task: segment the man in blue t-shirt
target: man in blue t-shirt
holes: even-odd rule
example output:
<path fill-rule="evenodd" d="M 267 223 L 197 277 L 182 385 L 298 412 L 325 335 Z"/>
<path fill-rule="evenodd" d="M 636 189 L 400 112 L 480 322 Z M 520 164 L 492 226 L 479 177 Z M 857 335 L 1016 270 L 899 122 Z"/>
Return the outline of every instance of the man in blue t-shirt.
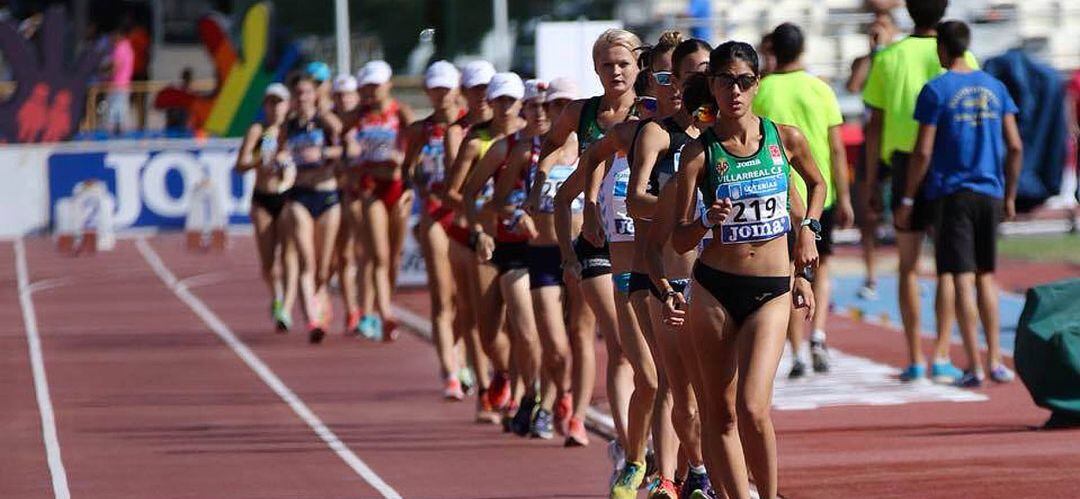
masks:
<path fill-rule="evenodd" d="M 955 280 L 955 307 L 970 366 L 960 382 L 962 386 L 979 387 L 985 377 L 976 340 L 978 318 L 982 321 L 987 337 L 988 368 L 991 380 L 1008 383 L 1015 376 L 1002 362 L 1000 349 L 997 288 L 993 276 L 996 258 L 996 231 L 1001 218 L 1011 219 L 1015 214 L 1017 183 L 1022 163 L 1022 145 L 1016 122 L 1018 109 L 1003 83 L 984 72 L 972 69 L 963 58 L 970 42 L 970 30 L 963 22 L 947 21 L 938 25 L 938 55 L 947 72 L 927 83 L 918 96 L 914 116 L 920 124 L 905 193 L 896 212 L 896 224 L 902 228 L 910 224 L 914 198 L 922 185 L 925 197 L 937 204 L 934 225 L 935 258 L 938 276 L 952 275 Z M 938 293 L 939 301 L 951 298 Z"/>

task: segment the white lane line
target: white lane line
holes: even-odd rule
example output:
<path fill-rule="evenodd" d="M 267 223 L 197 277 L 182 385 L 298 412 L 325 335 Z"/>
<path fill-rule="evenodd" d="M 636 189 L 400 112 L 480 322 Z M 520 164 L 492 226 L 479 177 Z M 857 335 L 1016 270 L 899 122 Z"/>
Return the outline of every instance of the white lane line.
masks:
<path fill-rule="evenodd" d="M 61 456 L 61 451 L 57 433 L 54 412 L 47 379 L 35 309 L 31 295 L 33 291 L 29 282 L 29 274 L 24 245 L 22 238 L 17 238 L 14 242 L 18 290 L 27 338 L 36 397 L 41 419 L 43 438 L 55 497 L 59 499 L 70 499 L 70 493 L 66 473 Z"/>
<path fill-rule="evenodd" d="M 157 253 L 144 238 L 136 239 L 137 249 L 159 278 L 224 342 L 240 357 L 242 361 L 304 421 L 341 459 L 363 479 L 387 499 L 400 499 L 401 495 L 380 477 L 344 443 L 338 437 L 267 365 L 232 332 L 230 328 L 181 282 L 171 272 Z"/>

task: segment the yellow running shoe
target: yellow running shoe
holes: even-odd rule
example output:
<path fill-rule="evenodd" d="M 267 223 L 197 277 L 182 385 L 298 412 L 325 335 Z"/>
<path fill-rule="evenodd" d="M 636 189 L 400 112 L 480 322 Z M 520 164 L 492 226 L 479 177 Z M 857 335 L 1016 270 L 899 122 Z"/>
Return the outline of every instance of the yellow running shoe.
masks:
<path fill-rule="evenodd" d="M 638 490 L 645 477 L 646 467 L 644 463 L 638 462 L 627 462 L 621 473 L 615 482 L 610 492 L 610 499 L 636 499 Z"/>

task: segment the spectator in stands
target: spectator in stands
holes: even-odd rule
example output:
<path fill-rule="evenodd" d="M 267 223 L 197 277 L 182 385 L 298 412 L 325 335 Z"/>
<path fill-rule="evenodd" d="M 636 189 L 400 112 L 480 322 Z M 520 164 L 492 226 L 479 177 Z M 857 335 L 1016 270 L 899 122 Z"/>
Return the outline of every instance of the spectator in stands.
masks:
<path fill-rule="evenodd" d="M 111 51 L 105 72 L 108 85 L 106 101 L 106 115 L 105 124 L 106 130 L 116 135 L 123 133 L 126 129 L 130 103 L 130 87 L 133 75 L 134 63 L 134 53 L 130 42 L 122 29 L 116 29 L 110 35 Z"/>
<path fill-rule="evenodd" d="M 987 369 L 992 380 L 1001 383 L 1012 381 L 1014 375 L 1002 362 L 999 337 L 998 291 L 994 278 L 997 227 L 1003 215 L 1007 219 L 1014 217 L 1018 180 L 1022 164 L 1022 143 L 1016 119 L 1019 110 L 1002 82 L 970 65 L 964 58 L 971 38 L 968 26 L 961 21 L 946 21 L 937 27 L 937 49 L 941 64 L 949 71 L 928 82 L 919 93 L 914 115 L 919 127 L 901 203 L 896 212 L 897 225 L 903 229 L 912 223 L 914 198 L 922 187 L 926 199 L 936 202 L 936 214 L 934 222 L 935 257 L 938 276 L 954 276 L 956 312 L 968 357 L 969 367 L 959 384 L 968 387 L 980 387 L 985 377 L 976 340 L 977 320 L 981 319 L 988 349 Z"/>
<path fill-rule="evenodd" d="M 865 190 L 866 166 L 863 153 L 856 161 L 855 174 L 856 178 L 855 201 L 858 207 L 856 221 L 860 230 L 862 255 L 865 267 L 865 281 L 858 293 L 863 299 L 876 299 L 876 257 L 875 250 L 878 227 L 884 212 L 872 210 L 869 201 L 871 193 Z M 870 49 L 869 54 L 859 57 L 852 63 L 851 74 L 846 84 L 847 91 L 857 93 L 862 91 L 871 67 L 871 63 L 875 55 L 891 43 L 897 34 L 895 19 L 889 11 L 878 11 L 868 29 Z M 875 196 L 882 196 L 890 178 L 888 171 L 879 171 L 877 184 L 871 187 Z M 864 116 L 864 124 L 868 120 L 868 116 Z"/>
<path fill-rule="evenodd" d="M 169 107 L 165 111 L 165 128 L 168 135 L 185 135 L 190 133 L 190 112 L 188 107 L 184 106 Z M 181 81 L 179 90 L 186 92 L 191 92 L 193 79 L 193 71 L 191 67 L 184 67 L 180 76 Z"/>
<path fill-rule="evenodd" d="M 772 32 L 763 35 L 758 48 L 758 51 L 760 55 L 760 73 L 761 77 L 764 77 L 775 71 L 777 63 L 773 50 L 772 39 Z"/>
<path fill-rule="evenodd" d="M 832 253 L 832 231 L 835 226 L 845 228 L 851 225 L 853 214 L 849 193 L 847 159 L 840 131 L 843 119 L 835 93 L 829 85 L 819 78 L 807 72 L 802 62 L 806 39 L 799 27 L 791 23 L 782 23 L 771 32 L 771 43 L 777 67 L 773 73 L 761 79 L 758 92 L 752 103 L 752 111 L 777 123 L 797 127 L 805 136 L 815 163 L 828 189 L 820 219 L 821 229 L 817 247 L 820 258 L 813 287 L 816 304 L 809 344 L 813 370 L 819 374 L 829 371 L 825 329 L 830 300 L 829 257 Z M 794 358 L 789 378 L 796 379 L 806 375 L 806 357 L 803 351 L 805 322 L 801 320 L 801 316 L 789 321 L 788 334 Z M 796 186 L 801 196 L 806 200 L 806 187 L 801 177 L 795 176 Z"/>
<path fill-rule="evenodd" d="M 897 244 L 899 256 L 899 301 L 901 317 L 909 351 L 909 365 L 900 375 L 902 381 L 916 381 L 926 377 L 925 358 L 921 349 L 919 286 L 917 268 L 922 245 L 932 214 L 929 204 L 921 194 L 907 198 L 903 196 L 911 153 L 914 147 L 918 123 L 913 119 L 916 99 L 924 84 L 941 73 L 942 69 L 937 55 L 936 26 L 943 16 L 948 4 L 948 0 L 907 0 L 906 7 L 915 25 L 913 33 L 875 55 L 863 94 L 864 101 L 871 110 L 866 139 L 866 176 L 864 187 L 870 194 L 871 206 L 879 210 L 883 205 L 882 196 L 876 195 L 872 186 L 877 186 L 879 165 L 884 162 L 892 172 L 890 204 L 894 212 L 901 206 L 908 206 L 912 212 L 910 220 L 903 228 L 897 227 Z M 931 372 L 932 378 L 940 382 L 954 382 L 963 374 L 948 361 L 954 307 L 949 302 L 954 293 L 951 274 L 944 274 L 939 277 L 937 292 L 941 304 L 938 308 L 936 350 Z M 974 57 L 967 53 L 969 67 L 978 67 Z"/>
<path fill-rule="evenodd" d="M 130 27 L 126 32 L 126 37 L 131 45 L 134 57 L 133 62 L 133 82 L 146 82 L 149 78 L 149 63 L 151 44 L 150 34 L 146 26 L 136 21 L 136 14 L 130 10 L 126 15 L 125 24 Z M 137 109 L 138 123 L 138 128 L 143 131 L 146 127 L 147 115 L 147 95 L 145 91 L 135 92 L 134 101 Z"/>

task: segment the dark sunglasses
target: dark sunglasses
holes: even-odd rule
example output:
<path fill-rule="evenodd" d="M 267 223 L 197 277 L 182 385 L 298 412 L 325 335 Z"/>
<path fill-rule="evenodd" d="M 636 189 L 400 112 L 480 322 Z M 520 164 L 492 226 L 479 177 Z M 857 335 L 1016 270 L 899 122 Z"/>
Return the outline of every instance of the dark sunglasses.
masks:
<path fill-rule="evenodd" d="M 658 71 L 652 73 L 655 80 L 659 85 L 664 86 L 669 86 L 672 84 L 672 80 L 673 74 L 669 71 Z"/>
<path fill-rule="evenodd" d="M 748 73 L 738 75 L 734 75 L 727 73 L 713 73 L 710 76 L 719 82 L 722 87 L 726 89 L 731 89 L 737 85 L 744 92 L 752 88 L 758 82 L 758 76 Z"/>
<path fill-rule="evenodd" d="M 658 108 L 658 103 L 656 98 L 647 96 L 636 97 L 636 103 L 640 109 L 653 113 L 657 112 Z"/>

